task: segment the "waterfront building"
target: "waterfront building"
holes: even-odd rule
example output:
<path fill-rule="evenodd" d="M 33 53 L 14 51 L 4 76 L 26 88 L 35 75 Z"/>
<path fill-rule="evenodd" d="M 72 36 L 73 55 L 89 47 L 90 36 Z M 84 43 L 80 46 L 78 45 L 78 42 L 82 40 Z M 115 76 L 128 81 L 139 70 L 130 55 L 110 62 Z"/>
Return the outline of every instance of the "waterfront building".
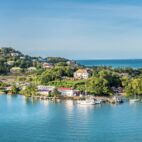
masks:
<path fill-rule="evenodd" d="M 71 88 L 67 88 L 61 87 L 62 88 L 58 88 L 59 93 L 60 92 L 62 96 L 69 96 L 67 97 L 77 96 L 78 92 L 78 91 Z"/>
<path fill-rule="evenodd" d="M 55 87 L 56 86 L 49 86 L 39 85 L 38 87 L 37 85 L 38 92 L 39 94 L 44 95 L 49 95 L 49 93 L 54 91 Z"/>

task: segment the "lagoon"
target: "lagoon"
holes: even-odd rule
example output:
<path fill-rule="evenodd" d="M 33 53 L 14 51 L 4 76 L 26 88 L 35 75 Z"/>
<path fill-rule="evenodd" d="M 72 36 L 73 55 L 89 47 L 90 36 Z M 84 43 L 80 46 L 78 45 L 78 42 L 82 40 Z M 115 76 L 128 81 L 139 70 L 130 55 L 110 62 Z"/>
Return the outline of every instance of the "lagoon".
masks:
<path fill-rule="evenodd" d="M 32 100 L 19 95 L 12 96 L 8 95 L 1 95 L 0 98 L 0 142 L 53 142 L 93 142 L 91 141 L 98 142 L 142 142 L 142 103 L 132 104 L 126 103 L 119 105 L 112 105 L 106 104 L 95 106 L 81 106 L 70 100 L 61 102 L 62 103 L 56 103 L 48 101 Z"/>

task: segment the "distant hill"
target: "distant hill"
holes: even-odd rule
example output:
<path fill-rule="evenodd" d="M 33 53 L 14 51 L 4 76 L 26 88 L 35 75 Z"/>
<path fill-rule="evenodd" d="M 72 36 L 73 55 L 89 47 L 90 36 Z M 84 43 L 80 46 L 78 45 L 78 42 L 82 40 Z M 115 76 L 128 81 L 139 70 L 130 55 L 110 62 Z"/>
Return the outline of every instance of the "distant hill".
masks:
<path fill-rule="evenodd" d="M 31 67 L 41 68 L 43 63 L 46 62 L 54 64 L 62 62 L 64 63 L 70 60 L 64 58 L 58 57 L 51 57 L 43 58 L 39 56 L 40 57 L 34 57 L 27 55 L 25 55 L 19 51 L 15 50 L 14 48 L 8 47 L 3 47 L 1 48 L 0 49 L 0 73 L 2 73 L 9 72 L 10 68 L 15 67 L 19 67 L 23 69 L 25 69 Z"/>

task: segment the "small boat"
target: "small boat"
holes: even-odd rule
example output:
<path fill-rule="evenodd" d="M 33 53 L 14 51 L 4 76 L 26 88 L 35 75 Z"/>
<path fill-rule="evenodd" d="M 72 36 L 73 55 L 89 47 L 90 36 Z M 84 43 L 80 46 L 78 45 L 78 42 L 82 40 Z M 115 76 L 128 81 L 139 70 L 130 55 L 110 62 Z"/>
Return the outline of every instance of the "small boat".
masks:
<path fill-rule="evenodd" d="M 102 102 L 102 100 L 95 100 L 96 105 L 97 104 L 101 104 Z"/>
<path fill-rule="evenodd" d="M 79 100 L 77 103 L 81 105 L 92 105 L 101 104 L 101 100 L 87 99 L 85 100 Z"/>
<path fill-rule="evenodd" d="M 140 102 L 139 101 L 141 100 L 139 99 L 130 99 L 130 101 L 129 99 L 130 103 Z"/>
<path fill-rule="evenodd" d="M 118 104 L 123 103 L 123 100 L 121 96 L 114 96 L 111 101 L 111 103 Z"/>
<path fill-rule="evenodd" d="M 132 103 L 140 102 L 140 99 L 136 97 L 136 96 L 135 94 L 135 98 L 129 100 L 131 104 Z"/>

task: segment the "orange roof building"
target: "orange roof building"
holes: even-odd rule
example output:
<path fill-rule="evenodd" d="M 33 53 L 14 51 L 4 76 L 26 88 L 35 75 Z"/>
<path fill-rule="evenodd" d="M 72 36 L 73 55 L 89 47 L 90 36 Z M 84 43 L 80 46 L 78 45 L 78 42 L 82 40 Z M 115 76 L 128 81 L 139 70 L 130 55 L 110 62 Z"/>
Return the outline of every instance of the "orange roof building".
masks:
<path fill-rule="evenodd" d="M 81 69 L 77 70 L 74 74 L 74 78 L 77 79 L 88 79 L 89 78 L 91 74 L 90 73 L 87 69 Z"/>

